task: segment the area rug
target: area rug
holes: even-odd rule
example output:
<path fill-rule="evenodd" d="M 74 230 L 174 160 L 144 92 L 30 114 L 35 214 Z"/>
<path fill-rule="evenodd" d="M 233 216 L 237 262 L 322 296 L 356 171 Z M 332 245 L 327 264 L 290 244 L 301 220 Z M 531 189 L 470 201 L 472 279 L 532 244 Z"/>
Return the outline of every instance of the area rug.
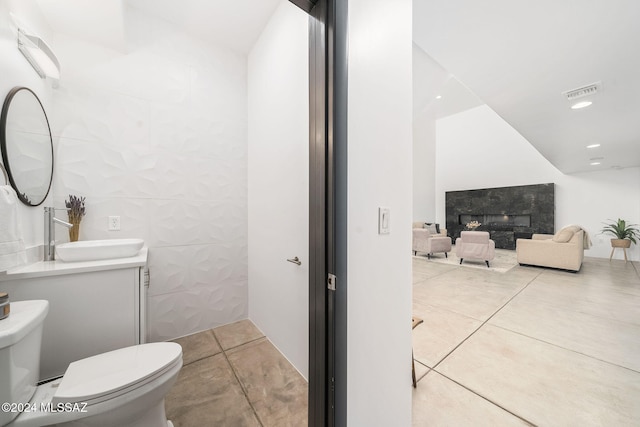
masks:
<path fill-rule="evenodd" d="M 488 268 L 483 260 L 469 259 L 465 259 L 460 267 L 473 268 L 487 270 L 501 273 L 505 273 L 517 265 L 516 250 L 496 249 L 494 260 L 490 261 L 490 267 Z M 455 245 L 452 246 L 452 251 L 448 253 L 448 258 L 445 258 L 444 252 L 435 254 L 429 260 L 426 254 L 419 252 L 417 256 L 414 256 L 414 259 L 422 259 L 426 262 L 432 262 L 451 265 L 453 266 L 460 265 L 460 260 L 455 254 Z"/>

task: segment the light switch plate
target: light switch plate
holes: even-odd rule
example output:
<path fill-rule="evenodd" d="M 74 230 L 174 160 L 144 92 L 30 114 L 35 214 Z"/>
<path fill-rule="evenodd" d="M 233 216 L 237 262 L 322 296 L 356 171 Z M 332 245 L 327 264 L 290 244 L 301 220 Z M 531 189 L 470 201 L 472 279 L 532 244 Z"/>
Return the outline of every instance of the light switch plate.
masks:
<path fill-rule="evenodd" d="M 390 234 L 390 208 L 386 207 L 379 207 L 379 223 L 378 234 Z"/>
<path fill-rule="evenodd" d="M 108 230 L 111 231 L 119 231 L 120 229 L 120 216 L 109 216 L 108 219 Z"/>

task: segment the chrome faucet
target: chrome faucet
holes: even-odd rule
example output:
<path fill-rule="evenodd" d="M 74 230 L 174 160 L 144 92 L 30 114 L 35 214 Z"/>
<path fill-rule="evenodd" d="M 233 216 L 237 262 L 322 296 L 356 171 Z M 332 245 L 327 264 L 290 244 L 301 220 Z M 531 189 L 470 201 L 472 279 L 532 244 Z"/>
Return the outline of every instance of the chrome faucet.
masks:
<path fill-rule="evenodd" d="M 68 228 L 72 228 L 73 224 L 59 219 L 55 217 L 55 208 L 51 207 L 44 207 L 44 261 L 51 261 L 55 260 L 55 225 L 56 223 Z M 60 210 L 66 210 L 68 209 L 61 208 Z"/>

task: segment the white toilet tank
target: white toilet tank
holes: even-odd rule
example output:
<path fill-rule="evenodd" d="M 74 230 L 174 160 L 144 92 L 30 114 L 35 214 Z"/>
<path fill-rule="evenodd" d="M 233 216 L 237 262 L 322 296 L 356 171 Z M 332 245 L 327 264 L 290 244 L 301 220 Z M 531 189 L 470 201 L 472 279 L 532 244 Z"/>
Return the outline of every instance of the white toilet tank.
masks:
<path fill-rule="evenodd" d="M 17 301 L 10 304 L 10 316 L 0 321 L 0 402 L 23 404 L 30 401 L 36 389 L 39 373 L 40 354 L 43 324 L 49 308 L 49 304 L 47 300 Z M 19 413 L 15 411 L 0 411 L 0 427 L 12 421 Z"/>

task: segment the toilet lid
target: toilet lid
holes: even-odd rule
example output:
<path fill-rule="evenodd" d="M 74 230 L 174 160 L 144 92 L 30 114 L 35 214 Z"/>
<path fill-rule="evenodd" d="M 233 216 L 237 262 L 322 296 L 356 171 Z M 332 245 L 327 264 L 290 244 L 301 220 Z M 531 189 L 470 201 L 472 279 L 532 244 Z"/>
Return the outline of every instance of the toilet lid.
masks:
<path fill-rule="evenodd" d="M 53 402 L 90 402 L 110 394 L 118 395 L 119 391 L 130 388 L 135 385 L 139 386 L 152 379 L 180 360 L 182 356 L 182 349 L 179 344 L 170 342 L 143 344 L 124 348 L 90 357 L 71 363 L 67 369 L 53 397 Z"/>

